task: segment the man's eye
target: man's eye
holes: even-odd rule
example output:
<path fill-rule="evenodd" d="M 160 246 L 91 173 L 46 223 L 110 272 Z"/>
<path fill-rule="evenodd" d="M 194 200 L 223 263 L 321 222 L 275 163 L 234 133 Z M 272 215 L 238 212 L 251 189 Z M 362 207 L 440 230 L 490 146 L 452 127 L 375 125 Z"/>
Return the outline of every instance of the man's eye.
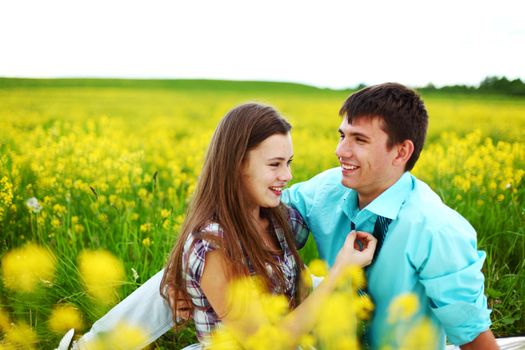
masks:
<path fill-rule="evenodd" d="M 278 167 L 279 165 L 279 163 L 270 163 L 272 164 L 268 164 L 273 167 Z"/>

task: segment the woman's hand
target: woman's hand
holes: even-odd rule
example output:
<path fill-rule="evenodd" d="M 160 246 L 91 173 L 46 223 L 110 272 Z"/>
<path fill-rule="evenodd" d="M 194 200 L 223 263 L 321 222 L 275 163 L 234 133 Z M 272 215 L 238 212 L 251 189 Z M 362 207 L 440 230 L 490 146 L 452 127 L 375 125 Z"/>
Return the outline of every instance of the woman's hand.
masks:
<path fill-rule="evenodd" d="M 343 268 L 349 265 L 358 265 L 362 267 L 368 266 L 372 261 L 377 243 L 377 239 L 372 234 L 361 231 L 351 231 L 348 235 L 342 247 L 337 256 L 334 266 Z"/>

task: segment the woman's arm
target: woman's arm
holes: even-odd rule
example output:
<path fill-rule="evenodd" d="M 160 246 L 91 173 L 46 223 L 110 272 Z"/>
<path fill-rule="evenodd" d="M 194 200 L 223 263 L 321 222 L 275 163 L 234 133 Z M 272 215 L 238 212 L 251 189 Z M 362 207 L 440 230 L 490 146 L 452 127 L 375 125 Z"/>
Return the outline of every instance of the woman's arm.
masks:
<path fill-rule="evenodd" d="M 339 277 L 346 267 L 352 265 L 367 266 L 372 260 L 377 240 L 372 235 L 362 232 L 352 232 L 348 236 L 339 254 L 333 267 L 322 283 L 293 311 L 283 319 L 281 329 L 287 330 L 292 339 L 296 340 L 303 334 L 309 331 L 313 326 L 316 320 L 320 304 L 335 288 Z M 228 286 L 230 281 L 227 275 L 227 264 L 226 260 L 219 251 L 213 251 L 207 254 L 201 282 L 201 287 L 208 300 L 220 319 L 231 328 L 241 332 L 240 336 L 246 338 L 255 333 L 262 324 L 260 319 L 251 315 L 245 315 L 245 317 L 238 317 L 237 313 L 229 313 L 231 305 L 228 304 Z M 362 252 L 354 245 L 357 240 L 364 242 Z M 258 303 L 257 299 L 249 302 Z"/>

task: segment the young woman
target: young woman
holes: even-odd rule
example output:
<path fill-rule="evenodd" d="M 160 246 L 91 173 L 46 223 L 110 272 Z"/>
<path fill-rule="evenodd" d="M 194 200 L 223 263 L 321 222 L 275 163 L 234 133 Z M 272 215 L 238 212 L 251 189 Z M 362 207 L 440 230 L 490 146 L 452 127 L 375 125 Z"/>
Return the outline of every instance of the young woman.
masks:
<path fill-rule="evenodd" d="M 271 107 L 252 103 L 241 105 L 230 111 L 220 122 L 212 138 L 195 192 L 187 211 L 186 219 L 168 261 L 161 284 L 161 294 L 171 302 L 173 314 L 179 316 L 189 312 L 195 324 L 199 341 L 206 344 L 212 331 L 220 324 L 233 324 L 239 321 L 229 310 L 227 291 L 230 282 L 242 276 L 257 275 L 269 292 L 286 295 L 292 312 L 283 322 L 282 328 L 288 331 L 293 340 L 312 327 L 319 302 L 333 289 L 338 276 L 345 267 L 352 264 L 368 265 L 372 260 L 376 242 L 372 235 L 359 232 L 350 233 L 328 277 L 306 298 L 301 273 L 304 266 L 297 252 L 296 240 L 309 232 L 298 212 L 280 202 L 280 194 L 292 177 L 290 167 L 293 156 L 290 124 Z M 259 326 L 255 323 L 245 328 L 247 337 Z M 353 247 L 356 240 L 365 248 L 361 251 Z"/>

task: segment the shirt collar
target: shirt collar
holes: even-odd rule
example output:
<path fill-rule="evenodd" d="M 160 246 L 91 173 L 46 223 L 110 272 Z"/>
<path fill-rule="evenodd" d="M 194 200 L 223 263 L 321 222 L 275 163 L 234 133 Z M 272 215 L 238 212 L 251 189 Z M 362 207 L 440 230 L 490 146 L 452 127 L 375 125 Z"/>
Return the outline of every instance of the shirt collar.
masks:
<path fill-rule="evenodd" d="M 395 220 L 396 219 L 402 205 L 410 192 L 414 186 L 413 177 L 409 172 L 405 172 L 398 180 L 364 208 L 363 210 L 367 210 L 375 214 Z"/>

